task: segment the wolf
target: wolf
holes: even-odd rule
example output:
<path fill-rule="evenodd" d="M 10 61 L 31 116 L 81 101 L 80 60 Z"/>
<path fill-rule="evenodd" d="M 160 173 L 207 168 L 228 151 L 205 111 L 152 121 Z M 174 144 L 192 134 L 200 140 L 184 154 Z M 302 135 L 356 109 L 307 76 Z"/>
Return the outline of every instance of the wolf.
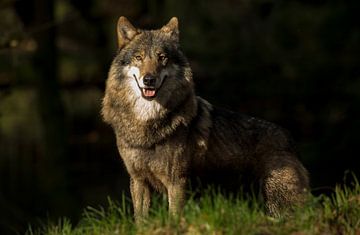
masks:
<path fill-rule="evenodd" d="M 136 221 L 147 216 L 150 206 L 151 192 L 158 191 L 167 194 L 169 213 L 177 216 L 181 212 L 185 199 L 185 190 L 190 178 L 195 175 L 201 177 L 220 172 L 233 172 L 239 175 L 249 172 L 260 185 L 267 212 L 272 216 L 279 216 L 290 207 L 301 204 L 305 200 L 309 186 L 308 173 L 297 157 L 294 145 L 287 131 L 280 127 L 267 121 L 216 107 L 195 94 L 192 72 L 189 62 L 180 48 L 179 38 L 178 19 L 174 16 L 165 26 L 155 30 L 145 30 L 134 27 L 125 17 L 120 16 L 117 25 L 118 50 L 111 65 L 106 84 L 101 113 L 105 122 L 111 125 L 115 133 L 118 150 L 130 177 L 130 189 Z M 212 175 L 216 178 L 221 178 L 221 175 Z"/>

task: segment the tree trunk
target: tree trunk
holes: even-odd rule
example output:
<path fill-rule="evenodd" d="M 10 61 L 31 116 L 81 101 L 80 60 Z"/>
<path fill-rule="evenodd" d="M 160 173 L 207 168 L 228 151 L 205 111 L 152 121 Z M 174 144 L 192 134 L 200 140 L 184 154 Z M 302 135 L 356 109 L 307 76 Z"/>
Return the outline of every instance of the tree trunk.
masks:
<path fill-rule="evenodd" d="M 44 154 L 40 162 L 39 185 L 44 201 L 48 203 L 51 216 L 69 215 L 72 206 L 70 206 L 71 202 L 67 186 L 67 155 L 68 157 L 67 135 L 64 112 L 58 81 L 56 36 L 56 32 L 54 12 L 54 0 L 34 0 L 34 28 L 42 28 L 34 35 L 37 45 L 37 50 L 34 56 L 33 64 L 37 78 L 36 84 L 38 96 L 38 102 L 39 112 L 43 122 Z"/>

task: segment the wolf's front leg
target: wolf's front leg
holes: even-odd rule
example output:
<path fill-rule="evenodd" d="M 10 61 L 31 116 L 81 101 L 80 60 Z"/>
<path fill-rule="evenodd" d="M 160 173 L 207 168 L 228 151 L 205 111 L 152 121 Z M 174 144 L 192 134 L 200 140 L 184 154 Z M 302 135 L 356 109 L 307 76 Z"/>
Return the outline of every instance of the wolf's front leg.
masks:
<path fill-rule="evenodd" d="M 171 183 L 167 188 L 168 193 L 169 211 L 170 214 L 176 216 L 180 214 L 183 206 L 184 206 L 185 194 L 185 185 L 186 180 L 184 179 L 180 179 L 179 181 Z"/>
<path fill-rule="evenodd" d="M 145 180 L 132 178 L 130 180 L 130 189 L 133 203 L 134 211 L 134 216 L 137 223 L 141 221 L 141 219 L 147 216 L 148 214 L 149 209 L 150 205 L 150 192 L 148 184 L 144 181 Z"/>

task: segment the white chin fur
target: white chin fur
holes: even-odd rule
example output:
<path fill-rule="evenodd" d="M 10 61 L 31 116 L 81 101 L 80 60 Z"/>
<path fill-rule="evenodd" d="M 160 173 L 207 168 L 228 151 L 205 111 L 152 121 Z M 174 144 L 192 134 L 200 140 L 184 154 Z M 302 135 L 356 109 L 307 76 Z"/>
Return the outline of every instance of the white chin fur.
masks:
<path fill-rule="evenodd" d="M 161 104 L 156 101 L 156 99 L 151 100 L 147 100 L 142 97 L 142 94 L 135 80 L 135 76 L 137 78 L 141 77 L 139 68 L 138 68 L 134 66 L 126 66 L 123 71 L 129 80 L 128 81 L 130 85 L 132 90 L 131 94 L 129 94 L 129 100 L 134 104 L 133 109 L 135 116 L 136 119 L 143 121 L 145 121 L 158 118 L 161 114 L 161 112 L 164 108 Z M 140 81 L 138 79 L 139 85 L 143 85 L 142 82 L 140 84 L 141 78 Z M 164 77 L 163 75 L 161 81 Z"/>
<path fill-rule="evenodd" d="M 134 103 L 134 111 L 135 117 L 139 120 L 145 121 L 153 119 L 155 119 L 161 116 L 161 112 L 164 108 L 161 104 L 156 101 L 156 99 L 149 101 L 141 97 L 139 97 Z"/>

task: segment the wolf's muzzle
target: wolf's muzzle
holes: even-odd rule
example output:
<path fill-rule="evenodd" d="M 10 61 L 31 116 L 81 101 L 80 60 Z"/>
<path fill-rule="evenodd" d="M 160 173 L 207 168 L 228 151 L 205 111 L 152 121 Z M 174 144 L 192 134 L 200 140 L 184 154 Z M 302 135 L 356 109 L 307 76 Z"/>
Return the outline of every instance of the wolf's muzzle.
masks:
<path fill-rule="evenodd" d="M 133 76 L 139 89 L 140 89 L 143 98 L 144 98 L 148 100 L 155 98 L 156 94 L 156 77 L 145 75 L 142 82 L 144 86 L 140 86 L 137 78 L 135 74 L 133 74 Z"/>

